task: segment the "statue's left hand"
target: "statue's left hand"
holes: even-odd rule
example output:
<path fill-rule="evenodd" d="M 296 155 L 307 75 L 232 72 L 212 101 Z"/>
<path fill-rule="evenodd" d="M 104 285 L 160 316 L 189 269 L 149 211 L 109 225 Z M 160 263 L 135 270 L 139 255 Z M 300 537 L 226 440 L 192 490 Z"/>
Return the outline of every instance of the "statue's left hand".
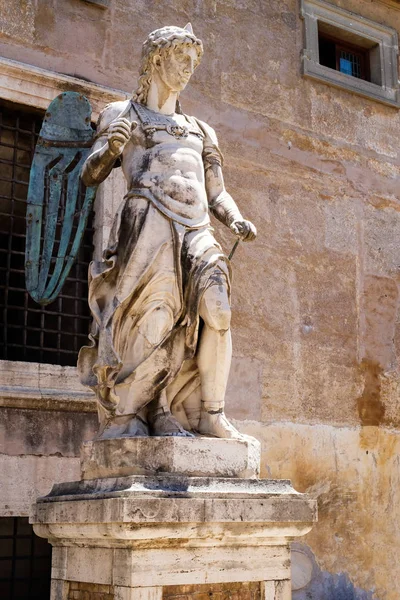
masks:
<path fill-rule="evenodd" d="M 236 220 L 230 225 L 230 229 L 243 241 L 247 242 L 255 239 L 257 235 L 257 231 L 255 226 L 251 222 L 247 220 Z"/>

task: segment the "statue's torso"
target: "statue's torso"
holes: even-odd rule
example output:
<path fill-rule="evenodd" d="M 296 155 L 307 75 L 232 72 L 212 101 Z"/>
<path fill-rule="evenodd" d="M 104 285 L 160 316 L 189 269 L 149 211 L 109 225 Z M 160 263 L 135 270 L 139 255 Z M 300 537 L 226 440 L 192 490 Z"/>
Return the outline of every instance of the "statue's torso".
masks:
<path fill-rule="evenodd" d="M 203 152 L 204 133 L 194 119 L 189 119 L 182 115 L 166 117 L 142 107 L 137 115 L 132 108 L 130 118 L 138 121 L 138 127 L 122 153 L 122 166 L 130 192 L 139 191 L 151 199 L 165 215 L 193 228 L 209 224 L 208 204 L 204 176 Z"/>

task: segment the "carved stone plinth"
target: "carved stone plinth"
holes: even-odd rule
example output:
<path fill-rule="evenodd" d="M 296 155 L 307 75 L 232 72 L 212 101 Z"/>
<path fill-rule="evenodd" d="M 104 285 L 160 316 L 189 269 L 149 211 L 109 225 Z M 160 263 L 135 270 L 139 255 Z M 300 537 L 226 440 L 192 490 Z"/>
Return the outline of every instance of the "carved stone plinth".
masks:
<path fill-rule="evenodd" d="M 252 437 L 240 440 L 205 438 L 166 437 L 135 438 L 117 438 L 91 441 L 83 444 L 81 452 L 82 479 L 88 479 L 118 477 L 130 475 L 148 475 L 164 473 L 194 477 L 221 477 L 254 478 L 259 476 L 260 460 L 260 443 Z"/>
<path fill-rule="evenodd" d="M 84 589 L 90 599 L 90 585 L 98 593 L 105 590 L 104 597 L 115 600 L 162 600 L 164 586 L 213 584 L 240 582 L 261 582 L 260 598 L 267 600 L 290 600 L 290 541 L 308 532 L 316 519 L 315 502 L 294 490 L 288 480 L 263 480 L 234 477 L 191 477 L 183 475 L 132 475 L 111 478 L 83 479 L 79 482 L 56 484 L 49 496 L 37 500 L 31 519 L 36 533 L 53 543 L 52 600 L 69 600 L 77 590 Z M 178 440 L 196 445 L 197 457 L 189 453 L 191 463 L 186 469 L 204 469 L 207 462 L 201 454 L 202 443 L 207 457 L 209 443 L 218 444 L 224 440 Z M 157 440 L 149 438 L 140 440 L 136 447 L 143 446 L 143 461 L 149 465 L 151 451 L 157 441 L 173 454 L 174 440 Z M 122 449 L 133 450 L 136 440 L 124 440 L 116 457 L 116 464 L 121 464 Z M 83 455 L 83 468 L 89 464 L 87 445 Z M 170 456 L 164 462 L 158 457 L 159 465 L 175 464 Z M 112 451 L 113 445 L 103 444 L 108 453 Z M 144 463 L 138 460 L 134 468 L 142 468 Z"/>

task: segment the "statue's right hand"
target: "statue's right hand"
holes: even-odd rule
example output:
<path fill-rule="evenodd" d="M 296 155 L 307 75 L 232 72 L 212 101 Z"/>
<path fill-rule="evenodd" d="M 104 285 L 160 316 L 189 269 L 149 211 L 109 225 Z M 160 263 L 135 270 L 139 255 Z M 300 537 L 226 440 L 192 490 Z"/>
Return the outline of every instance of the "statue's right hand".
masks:
<path fill-rule="evenodd" d="M 110 151 L 114 154 L 121 154 L 126 144 L 129 140 L 131 136 L 133 129 L 138 125 L 135 122 L 131 123 L 128 119 L 124 118 L 118 118 L 109 125 L 108 132 L 108 142 Z"/>

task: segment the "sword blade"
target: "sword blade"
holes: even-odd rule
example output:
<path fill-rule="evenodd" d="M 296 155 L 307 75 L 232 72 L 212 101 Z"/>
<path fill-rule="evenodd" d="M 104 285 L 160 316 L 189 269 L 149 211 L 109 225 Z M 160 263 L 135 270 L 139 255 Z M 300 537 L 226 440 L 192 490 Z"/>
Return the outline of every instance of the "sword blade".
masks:
<path fill-rule="evenodd" d="M 238 238 L 233 246 L 231 251 L 228 257 L 229 260 L 232 260 L 234 254 L 239 244 L 240 240 Z"/>

